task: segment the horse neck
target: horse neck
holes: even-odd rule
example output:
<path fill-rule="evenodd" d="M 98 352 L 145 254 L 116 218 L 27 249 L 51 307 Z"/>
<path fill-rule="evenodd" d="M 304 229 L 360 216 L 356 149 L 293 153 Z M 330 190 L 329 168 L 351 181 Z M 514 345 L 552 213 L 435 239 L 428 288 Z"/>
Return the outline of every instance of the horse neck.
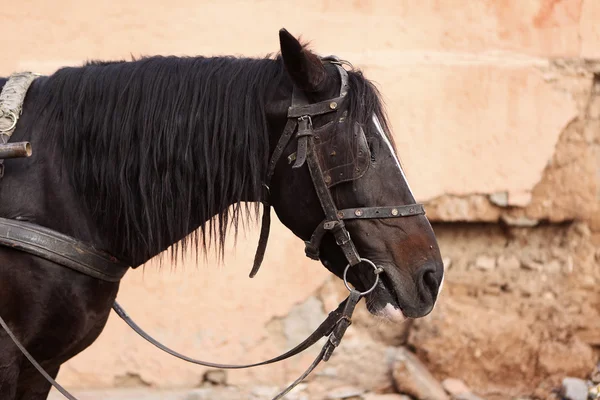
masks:
<path fill-rule="evenodd" d="M 73 95 L 58 105 L 50 94 L 39 103 L 47 115 L 36 122 L 36 128 L 53 152 L 48 154 L 49 164 L 62 166 L 60 173 L 67 175 L 72 194 L 66 203 L 84 204 L 88 219 L 96 231 L 90 236 L 103 239 L 106 250 L 137 267 L 169 248 L 176 254 L 190 244 L 207 248 L 215 245 L 222 250 L 226 234 L 245 212 L 252 212 L 252 203 L 260 200 L 269 150 L 269 138 L 265 136 L 266 128 L 263 99 L 266 91 L 250 96 L 244 91 L 257 85 L 245 82 L 252 79 L 239 67 L 237 83 L 211 77 L 212 94 L 193 95 L 188 101 L 147 82 L 138 83 L 141 90 L 150 90 L 166 96 L 157 104 L 143 104 L 152 94 L 129 93 L 115 98 L 103 93 L 90 93 L 90 89 L 71 89 Z M 267 82 L 275 72 L 267 71 L 261 79 Z M 222 88 L 237 84 L 237 91 L 227 92 Z M 84 79 L 79 76 L 71 77 L 67 71 L 62 79 Z M 90 81 L 84 87 L 94 87 L 95 82 Z M 264 73 L 261 65 L 254 73 Z M 110 76 L 103 76 L 111 85 Z"/>

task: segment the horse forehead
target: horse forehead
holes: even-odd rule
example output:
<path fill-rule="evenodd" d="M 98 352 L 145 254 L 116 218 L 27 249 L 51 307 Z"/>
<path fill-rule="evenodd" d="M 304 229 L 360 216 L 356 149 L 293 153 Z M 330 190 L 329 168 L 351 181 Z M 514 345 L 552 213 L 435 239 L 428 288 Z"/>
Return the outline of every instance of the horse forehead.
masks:
<path fill-rule="evenodd" d="M 398 157 L 392 145 L 389 137 L 387 132 L 385 132 L 377 116 L 373 114 L 372 118 L 375 128 L 376 133 L 380 136 L 386 145 L 386 147 L 390 153 L 395 162 L 396 167 L 400 172 L 403 179 L 412 197 L 414 197 L 414 195 L 404 171 L 401 165 Z"/>

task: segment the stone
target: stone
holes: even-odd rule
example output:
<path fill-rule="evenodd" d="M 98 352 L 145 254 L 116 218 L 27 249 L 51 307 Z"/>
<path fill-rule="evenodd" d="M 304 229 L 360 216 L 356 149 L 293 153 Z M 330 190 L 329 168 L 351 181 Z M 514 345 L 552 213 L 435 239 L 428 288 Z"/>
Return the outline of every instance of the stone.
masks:
<path fill-rule="evenodd" d="M 356 399 L 358 400 L 362 398 L 362 394 L 366 391 L 352 386 L 343 386 L 345 387 L 340 387 L 333 390 L 328 393 L 325 398 L 328 400 L 352 400 Z"/>
<path fill-rule="evenodd" d="M 537 271 L 542 271 L 544 267 L 544 266 L 541 262 L 528 258 L 524 258 L 521 262 L 521 267 L 526 270 Z"/>
<path fill-rule="evenodd" d="M 411 400 L 413 399 L 409 396 L 402 394 L 391 393 L 387 394 L 382 394 L 368 393 L 363 396 L 362 400 Z"/>
<path fill-rule="evenodd" d="M 468 393 L 465 393 L 455 396 L 454 397 L 455 400 L 484 400 L 471 392 L 466 392 Z"/>
<path fill-rule="evenodd" d="M 532 227 L 536 226 L 539 222 L 539 220 L 530 218 L 523 216 L 518 216 L 516 217 L 505 214 L 504 213 L 501 217 L 504 222 L 508 225 L 519 227 Z"/>
<path fill-rule="evenodd" d="M 200 388 L 198 389 L 194 389 L 189 392 L 185 397 L 184 400 L 208 400 L 214 397 L 215 393 L 209 388 Z"/>
<path fill-rule="evenodd" d="M 279 393 L 279 388 L 277 387 L 270 386 L 266 386 L 260 385 L 262 386 L 257 386 L 253 388 L 251 392 L 252 398 L 254 400 L 254 399 L 258 400 L 260 399 L 271 398 L 275 396 Z"/>
<path fill-rule="evenodd" d="M 496 192 L 498 193 L 493 193 L 488 196 L 489 200 L 494 204 L 500 207 L 507 207 L 508 205 L 508 193 L 506 192 Z"/>
<path fill-rule="evenodd" d="M 596 385 L 589 388 L 588 393 L 588 399 L 592 400 L 596 400 L 600 399 L 600 384 L 598 385 Z"/>
<path fill-rule="evenodd" d="M 561 394 L 566 400 L 587 400 L 588 392 L 588 387 L 585 381 L 578 378 L 568 377 L 563 379 L 562 383 Z"/>
<path fill-rule="evenodd" d="M 258 400 L 271 399 L 283 390 L 291 382 L 287 382 L 286 384 L 279 387 L 268 386 L 262 385 L 254 387 L 251 391 L 251 400 Z M 307 388 L 308 384 L 306 383 L 300 383 L 288 393 L 285 397 L 286 400 L 308 400 L 308 395 L 302 392 Z"/>
<path fill-rule="evenodd" d="M 562 264 L 560 261 L 556 260 L 551 260 L 544 266 L 544 270 L 548 273 L 558 273 L 560 272 L 562 268 Z"/>
<path fill-rule="evenodd" d="M 509 269 L 513 270 L 515 269 L 519 269 L 521 265 L 521 261 L 515 256 L 500 256 L 497 260 L 497 266 L 500 268 L 505 269 Z"/>
<path fill-rule="evenodd" d="M 287 341 L 287 345 L 290 349 L 295 346 L 311 334 L 322 322 L 327 316 L 323 310 L 323 304 L 315 296 L 311 296 L 303 303 L 293 307 L 287 316 L 283 320 L 283 331 Z"/>
<path fill-rule="evenodd" d="M 478 256 L 475 261 L 475 265 L 478 269 L 485 270 L 485 271 L 492 270 L 496 268 L 496 260 L 494 257 L 486 256 Z"/>
<path fill-rule="evenodd" d="M 591 373 L 590 376 L 590 380 L 595 384 L 600 384 L 600 363 L 598 363 Z M 598 345 L 600 345 L 600 341 L 599 340 Z"/>
<path fill-rule="evenodd" d="M 206 371 L 203 377 L 203 382 L 208 383 L 214 385 L 226 385 L 227 383 L 227 371 L 223 370 L 210 370 Z"/>
<path fill-rule="evenodd" d="M 411 396 L 420 400 L 448 400 L 449 398 L 442 386 L 415 355 L 404 348 L 400 348 L 393 362 L 392 368 L 392 376 L 397 391 Z"/>
<path fill-rule="evenodd" d="M 450 395 L 455 396 L 471 392 L 465 383 L 461 380 L 453 378 L 446 378 L 441 383 L 442 386 Z"/>

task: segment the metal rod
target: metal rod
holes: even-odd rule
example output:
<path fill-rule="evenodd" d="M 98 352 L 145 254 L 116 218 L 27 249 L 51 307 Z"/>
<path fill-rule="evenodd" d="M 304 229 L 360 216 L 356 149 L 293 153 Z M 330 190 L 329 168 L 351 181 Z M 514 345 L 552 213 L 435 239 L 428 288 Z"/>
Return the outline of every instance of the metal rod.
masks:
<path fill-rule="evenodd" d="M 31 144 L 28 142 L 18 142 L 12 143 L 0 144 L 0 159 L 6 159 L 27 157 L 31 156 L 32 152 Z"/>

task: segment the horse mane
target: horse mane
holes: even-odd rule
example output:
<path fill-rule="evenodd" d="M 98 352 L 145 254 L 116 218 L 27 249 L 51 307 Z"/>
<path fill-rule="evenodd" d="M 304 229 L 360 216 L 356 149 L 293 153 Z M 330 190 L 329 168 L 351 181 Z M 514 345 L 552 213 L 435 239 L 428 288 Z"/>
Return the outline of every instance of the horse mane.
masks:
<path fill-rule="evenodd" d="M 111 241 L 108 245 L 135 266 L 170 247 L 172 261 L 190 245 L 206 250 L 215 245 L 222 257 L 225 238 L 231 224 L 237 235 L 240 216 L 259 217 L 259 203 L 246 203 L 244 199 L 261 199 L 269 156 L 269 135 L 265 108 L 267 91 L 286 74 L 280 55 L 275 58 L 197 57 L 153 56 L 130 61 L 91 61 L 79 67 L 63 67 L 46 79 L 37 106 L 41 111 L 35 125 L 44 126 L 44 141 L 62 155 L 64 168 L 74 188 L 92 214 L 99 228 Z M 349 118 L 365 121 L 375 112 L 387 127 L 378 92 L 358 71 L 350 71 Z M 200 228 L 187 235 L 198 224 Z"/>

